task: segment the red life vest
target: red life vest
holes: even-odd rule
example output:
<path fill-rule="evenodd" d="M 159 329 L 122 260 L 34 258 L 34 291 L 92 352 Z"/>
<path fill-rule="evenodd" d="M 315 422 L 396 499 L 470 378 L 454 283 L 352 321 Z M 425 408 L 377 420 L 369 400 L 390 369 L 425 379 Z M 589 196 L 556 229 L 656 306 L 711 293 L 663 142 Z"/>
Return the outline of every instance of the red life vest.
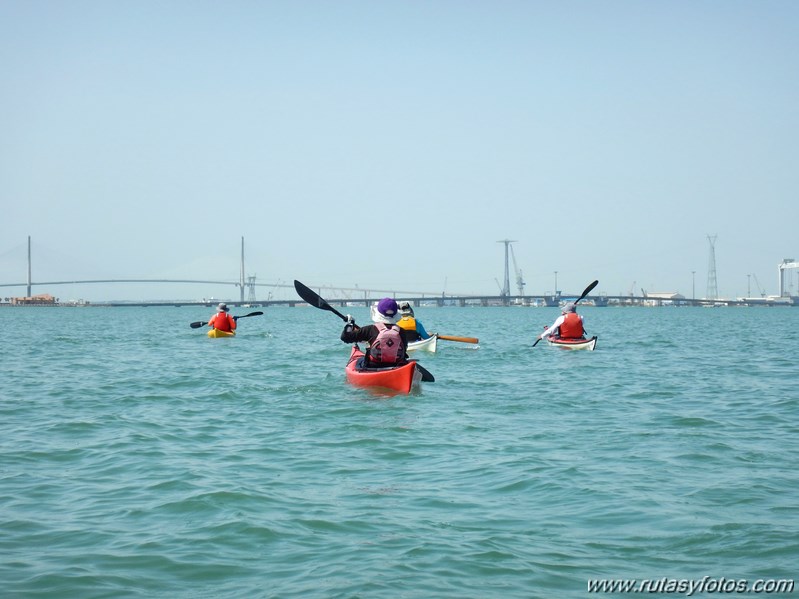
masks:
<path fill-rule="evenodd" d="M 214 328 L 222 331 L 229 332 L 233 330 L 232 319 L 227 313 L 219 312 L 211 318 L 209 325 L 213 326 Z"/>
<path fill-rule="evenodd" d="M 582 338 L 584 335 L 584 330 L 582 320 L 577 313 L 569 313 L 564 315 L 564 321 L 559 328 L 559 334 L 561 338 Z"/>

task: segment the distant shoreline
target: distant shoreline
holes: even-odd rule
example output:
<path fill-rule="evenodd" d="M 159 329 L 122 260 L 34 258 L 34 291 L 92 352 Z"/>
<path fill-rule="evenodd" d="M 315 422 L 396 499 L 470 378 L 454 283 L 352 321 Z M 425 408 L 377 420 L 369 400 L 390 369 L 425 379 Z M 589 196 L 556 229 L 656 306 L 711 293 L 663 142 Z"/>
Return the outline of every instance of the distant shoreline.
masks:
<path fill-rule="evenodd" d="M 687 299 L 673 300 L 643 297 L 607 297 L 596 303 L 588 298 L 580 305 L 585 308 L 626 307 L 788 307 L 799 306 L 799 296 L 778 298 L 698 299 Z M 0 302 L 0 308 L 92 308 L 133 307 L 202 307 L 212 309 L 218 302 L 182 300 L 122 301 L 89 302 L 91 301 L 14 304 L 9 302 Z M 449 306 L 469 308 L 474 307 L 557 307 L 558 304 L 546 303 L 536 296 L 519 298 L 513 297 L 505 304 L 500 297 L 458 298 L 447 298 L 435 300 L 428 298 L 397 298 L 414 301 L 415 305 L 431 308 Z M 299 298 L 295 300 L 271 300 L 260 302 L 241 302 L 226 300 L 228 306 L 238 308 L 297 307 L 307 307 L 306 303 Z M 370 298 L 359 300 L 328 300 L 329 304 L 341 307 L 355 307 L 368 306 L 380 298 Z"/>

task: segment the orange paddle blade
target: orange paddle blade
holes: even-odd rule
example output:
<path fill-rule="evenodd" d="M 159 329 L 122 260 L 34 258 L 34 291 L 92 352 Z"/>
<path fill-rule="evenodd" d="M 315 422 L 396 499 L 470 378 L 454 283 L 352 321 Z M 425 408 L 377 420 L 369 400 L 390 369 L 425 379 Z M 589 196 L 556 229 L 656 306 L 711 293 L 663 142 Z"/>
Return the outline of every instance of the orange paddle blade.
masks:
<path fill-rule="evenodd" d="M 470 337 L 454 336 L 444 335 L 439 334 L 438 337 L 439 339 L 467 343 L 477 344 L 480 341 L 476 338 Z"/>

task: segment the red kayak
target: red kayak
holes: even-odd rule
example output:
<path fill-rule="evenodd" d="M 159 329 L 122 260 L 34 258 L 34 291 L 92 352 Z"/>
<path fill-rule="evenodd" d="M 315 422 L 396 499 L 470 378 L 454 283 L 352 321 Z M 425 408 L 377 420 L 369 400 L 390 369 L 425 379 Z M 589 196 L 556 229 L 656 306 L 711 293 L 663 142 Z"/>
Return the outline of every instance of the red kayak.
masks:
<path fill-rule="evenodd" d="M 358 361 L 364 354 L 356 343 L 352 348 L 351 356 L 345 368 L 346 378 L 350 384 L 361 387 L 376 387 L 385 388 L 404 393 L 409 393 L 413 385 L 421 382 L 422 374 L 416 366 L 416 362 L 412 361 L 400 366 L 392 367 L 357 369 L 356 366 Z"/>

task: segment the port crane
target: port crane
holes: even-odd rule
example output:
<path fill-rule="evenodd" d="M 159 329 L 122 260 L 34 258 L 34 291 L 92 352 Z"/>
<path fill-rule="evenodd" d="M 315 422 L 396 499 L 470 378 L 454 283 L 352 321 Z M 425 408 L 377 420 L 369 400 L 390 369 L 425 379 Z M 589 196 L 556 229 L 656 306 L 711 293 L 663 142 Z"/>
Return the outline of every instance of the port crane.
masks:
<path fill-rule="evenodd" d="M 752 273 L 751 276 L 754 278 L 755 284 L 761 297 L 766 297 L 766 294 L 762 289 L 757 278 L 756 274 Z"/>

